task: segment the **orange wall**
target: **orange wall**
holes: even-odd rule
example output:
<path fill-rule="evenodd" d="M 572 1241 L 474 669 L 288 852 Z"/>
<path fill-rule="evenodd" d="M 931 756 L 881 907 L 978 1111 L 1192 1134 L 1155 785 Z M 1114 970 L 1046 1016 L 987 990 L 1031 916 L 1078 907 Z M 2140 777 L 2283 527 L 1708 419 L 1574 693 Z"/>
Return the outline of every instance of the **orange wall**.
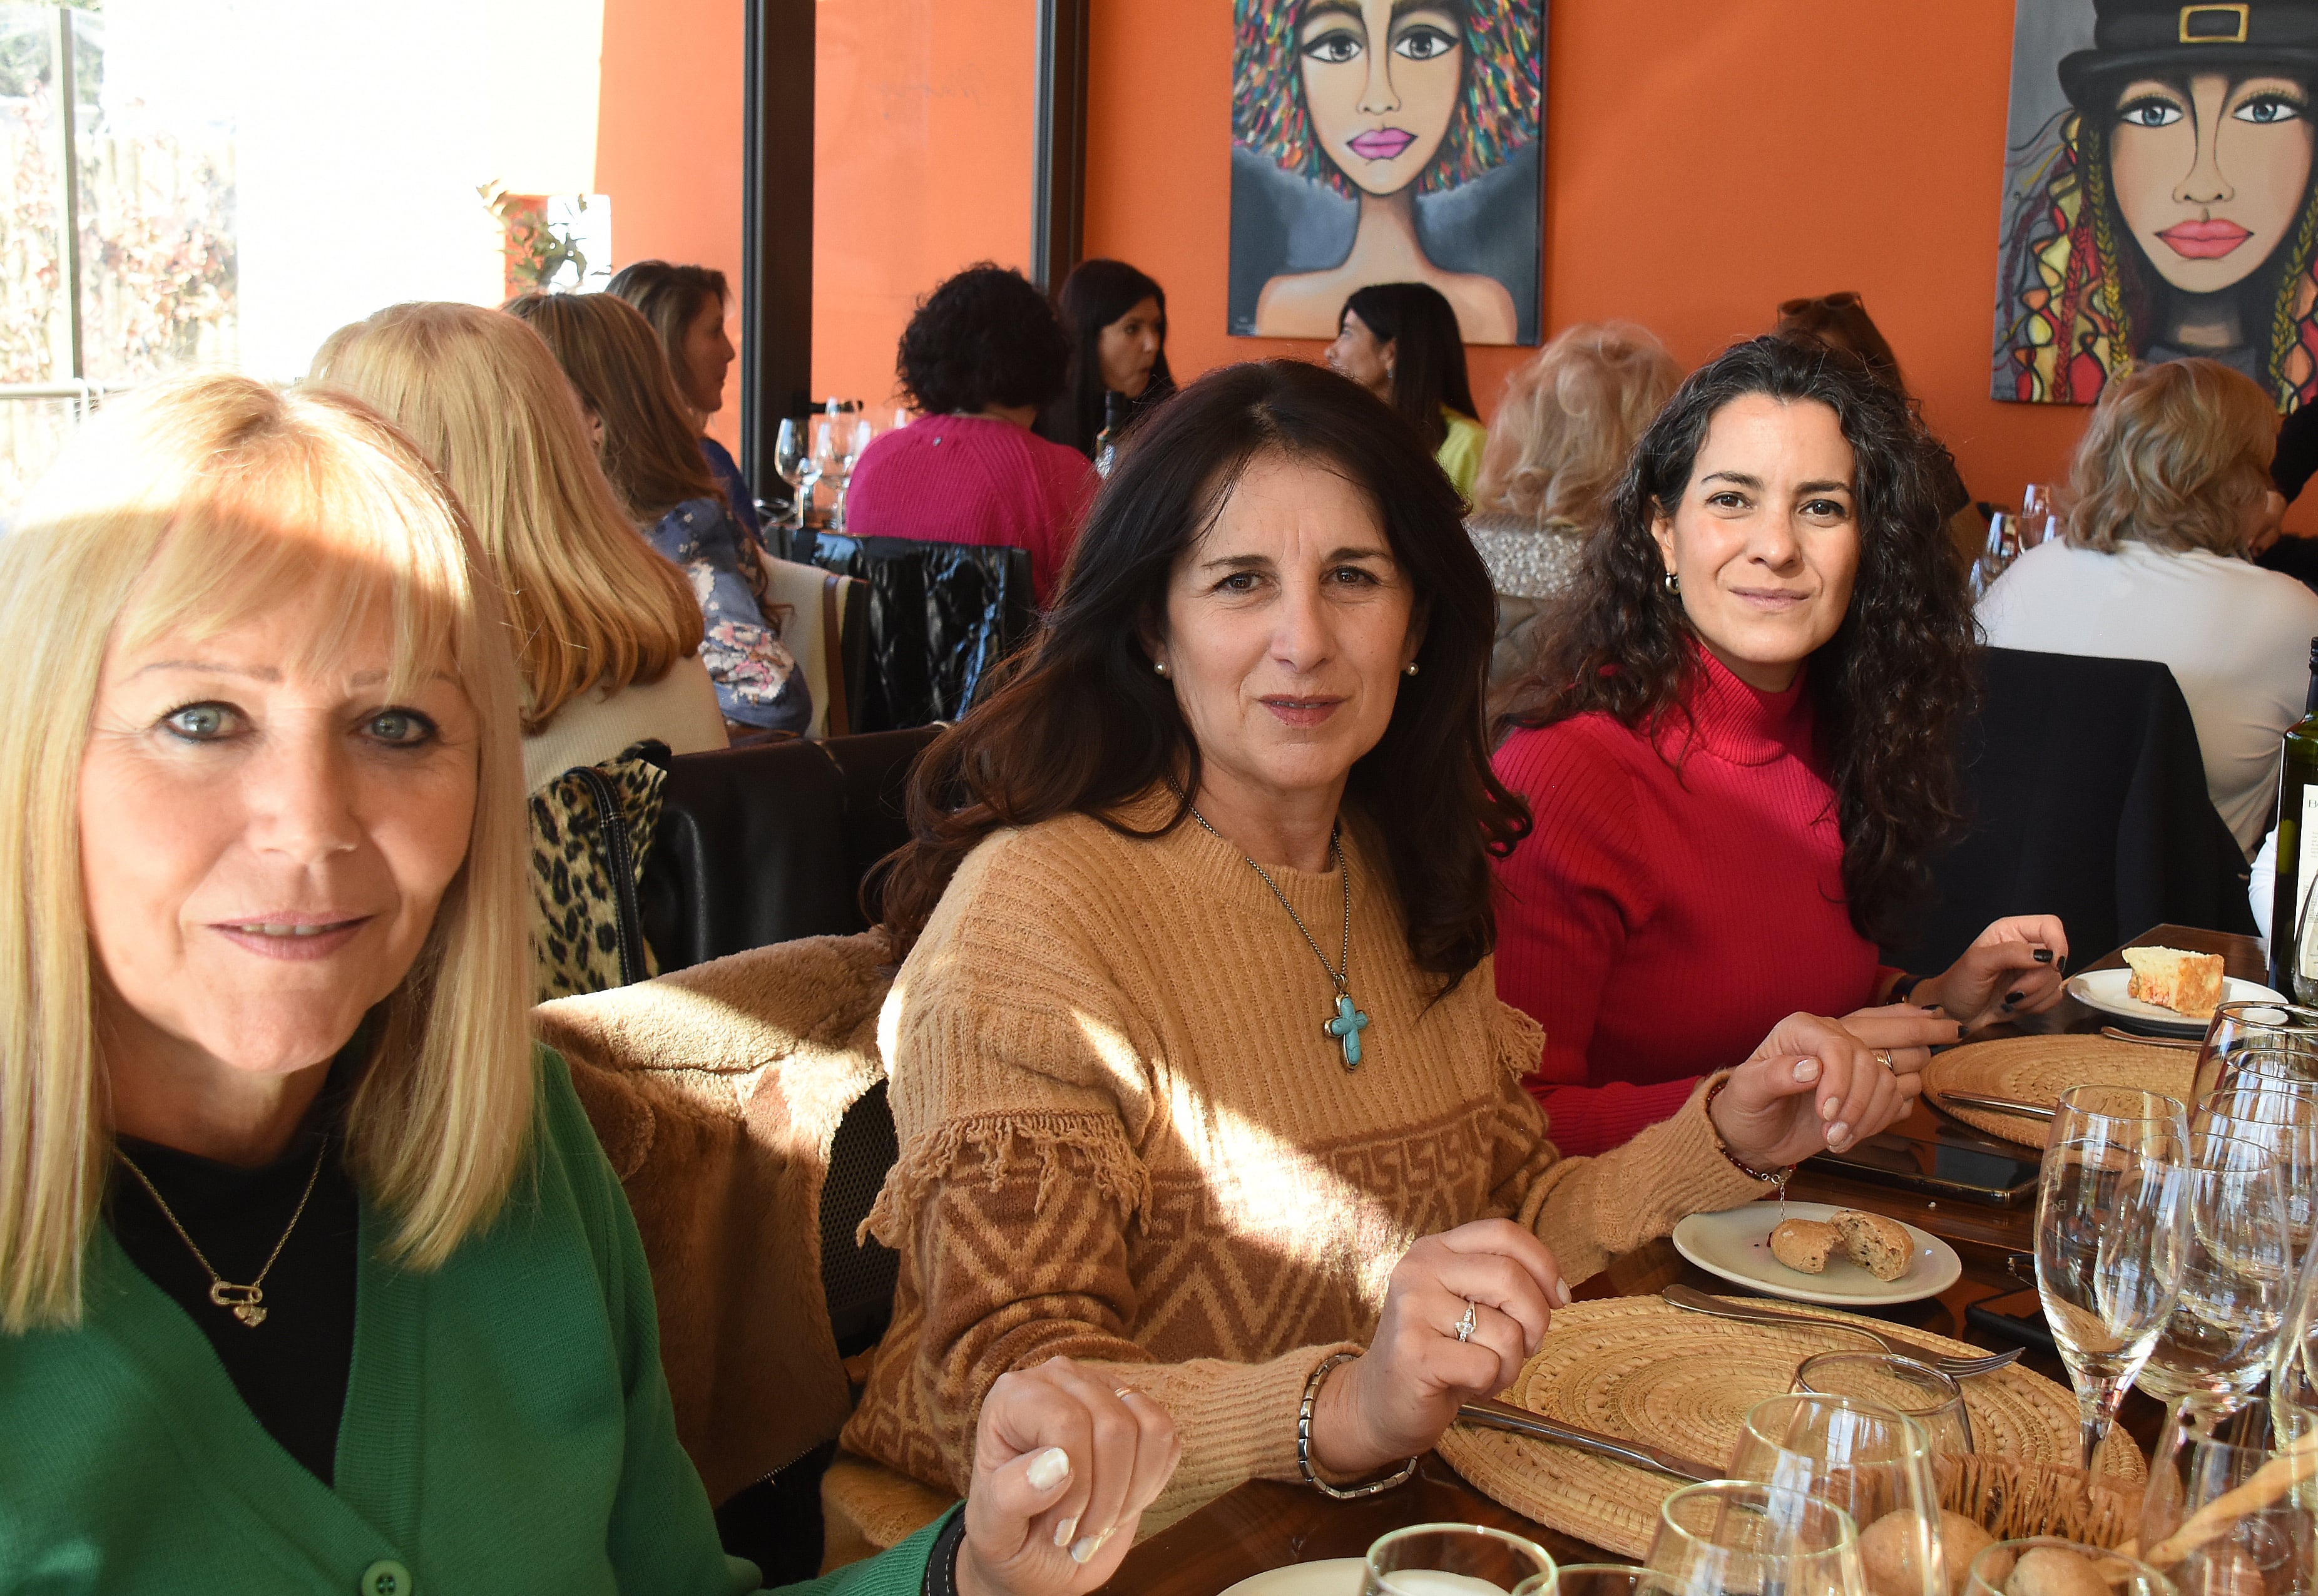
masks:
<path fill-rule="evenodd" d="M 737 304 L 741 268 L 743 0 L 605 0 L 596 175 L 596 190 L 611 196 L 614 265 L 656 257 L 711 266 L 724 272 Z M 737 452 L 740 365 L 736 360 L 727 376 L 724 405 L 711 423 L 711 432 Z M 727 329 L 739 340 L 738 311 Z"/>
<path fill-rule="evenodd" d="M 894 407 L 896 344 L 918 298 L 946 275 L 983 258 L 1025 269 L 1029 257 L 1036 62 L 1035 7 L 1027 0 L 822 0 L 816 14 L 813 392 L 865 401 L 881 429 Z"/>
<path fill-rule="evenodd" d="M 1545 316 L 1549 333 L 1578 320 L 1623 317 L 1650 326 L 1686 364 L 1770 324 L 1779 299 L 1845 288 L 1860 290 L 1979 498 L 2016 501 L 2024 482 L 2059 476 L 2086 413 L 2076 408 L 1999 404 L 1986 397 L 2013 0 L 1941 0 L 1936 5 L 1860 5 L 1857 0 L 1552 0 L 1549 46 Z M 1172 0 L 1093 0 L 1087 252 L 1127 258 L 1163 282 L 1169 293 L 1171 364 L 1180 377 L 1219 363 L 1275 354 L 1316 356 L 1318 346 L 1226 335 L 1231 8 Z M 1472 349 L 1475 395 L 1487 410 L 1521 349 Z"/>

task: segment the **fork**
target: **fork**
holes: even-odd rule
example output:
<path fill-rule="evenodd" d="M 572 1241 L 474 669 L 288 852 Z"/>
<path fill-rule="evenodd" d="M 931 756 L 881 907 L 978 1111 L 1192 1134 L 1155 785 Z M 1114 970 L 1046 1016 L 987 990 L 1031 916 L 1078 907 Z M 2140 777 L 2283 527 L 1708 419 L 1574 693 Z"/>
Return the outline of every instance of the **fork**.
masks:
<path fill-rule="evenodd" d="M 2010 1365 L 2023 1355 L 2025 1348 L 1975 1357 L 1955 1356 L 1856 1322 L 1734 1302 L 1676 1284 L 1664 1287 L 1663 1298 L 1676 1308 L 1738 1321 L 1775 1325 L 1799 1324 L 1838 1329 L 1863 1334 L 1881 1343 L 1888 1354 L 1911 1358 L 1957 1379 L 1984 1374 Z"/>

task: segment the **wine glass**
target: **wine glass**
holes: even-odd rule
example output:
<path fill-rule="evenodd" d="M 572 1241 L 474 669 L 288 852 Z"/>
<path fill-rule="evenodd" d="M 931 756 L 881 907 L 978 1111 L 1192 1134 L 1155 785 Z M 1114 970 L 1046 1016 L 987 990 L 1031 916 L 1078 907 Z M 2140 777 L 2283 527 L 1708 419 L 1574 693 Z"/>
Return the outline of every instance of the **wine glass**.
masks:
<path fill-rule="evenodd" d="M 836 491 L 841 496 L 843 479 L 841 469 L 842 446 L 837 436 L 837 423 L 831 419 L 825 416 L 813 422 L 813 446 L 808 464 L 808 471 L 813 486 L 832 477 L 836 478 Z"/>
<path fill-rule="evenodd" d="M 2021 1581 L 2023 1589 L 2071 1591 L 2087 1588 L 2104 1591 L 2104 1596 L 2179 1596 L 2170 1581 L 2139 1560 L 2125 1554 L 2046 1536 L 1999 1541 L 1985 1547 L 1974 1557 L 1963 1587 L 1965 1596 L 2004 1596 L 2016 1572 L 2042 1562 L 2046 1572 L 2042 1579 L 2033 1575 Z M 2051 1558 L 2055 1554 L 2067 1554 L 2083 1564 L 2082 1573 L 2055 1569 Z"/>
<path fill-rule="evenodd" d="M 2020 552 L 2017 521 L 2005 512 L 1998 509 L 1991 516 L 1989 531 L 1982 551 L 1972 568 L 1970 585 L 1974 600 L 1984 596 Z"/>
<path fill-rule="evenodd" d="M 1431 1523 L 1402 1528 L 1380 1537 L 1369 1548 L 1364 1569 L 1363 1596 L 1505 1596 L 1519 1588 L 1534 1592 L 1534 1596 L 1554 1596 L 1557 1568 L 1551 1557 L 1537 1544 L 1502 1529 L 1455 1523 Z"/>
<path fill-rule="evenodd" d="M 2052 491 L 2048 484 L 2029 483 L 2024 491 L 2019 546 L 2024 551 L 2036 546 L 2050 537 L 2054 528 L 2054 512 Z"/>
<path fill-rule="evenodd" d="M 1878 1570 L 1873 1582 L 1881 1596 L 1921 1592 L 1923 1596 L 1949 1596 L 1939 1537 L 1940 1500 L 1931 1465 L 1932 1446 L 1925 1427 L 1890 1407 L 1850 1397 L 1788 1393 L 1765 1399 L 1750 1408 L 1729 1461 L 1729 1477 L 1804 1493 L 1844 1509 L 1858 1529 L 1863 1563 Z"/>
<path fill-rule="evenodd" d="M 2275 1443 L 2281 1450 L 2296 1447 L 2318 1450 L 2318 1247 L 2305 1259 L 2275 1347 L 2270 1375 L 2269 1401 Z"/>
<path fill-rule="evenodd" d="M 1968 1411 L 1960 1384 L 1954 1378 L 1918 1360 L 1881 1352 L 1839 1351 L 1816 1354 L 1798 1365 L 1792 1389 L 1799 1393 L 1846 1397 L 1878 1404 L 1912 1418 L 1927 1430 L 1934 1453 L 1969 1453 L 1976 1450 Z"/>
<path fill-rule="evenodd" d="M 2062 1092 L 2051 1129 L 2039 1182 L 2035 1259 L 2040 1299 L 2080 1402 L 2083 1466 L 2089 1475 L 2125 1393 L 2139 1373 L 2179 1294 L 2185 1261 L 2189 1172 L 2186 1115 L 2178 1099 L 2130 1088 L 2080 1084 Z"/>
<path fill-rule="evenodd" d="M 1513 1596 L 1656 1596 L 1659 1589 L 1651 1572 L 1636 1565 L 1607 1564 L 1560 1564 L 1550 1589 L 1541 1575 L 1517 1588 Z"/>
<path fill-rule="evenodd" d="M 2137 1543 L 2142 1558 L 2174 1581 L 2185 1596 L 2303 1596 L 2318 1590 L 2318 1493 L 2294 1489 L 2294 1462 L 2277 1459 L 2268 1447 L 2272 1423 L 2266 1401 L 2255 1397 L 2203 1435 L 2177 1411 L 2161 1431 L 2151 1461 L 2151 1479 L 2143 1495 Z"/>
<path fill-rule="evenodd" d="M 2209 1127 L 2190 1134 L 2189 1216 L 2179 1298 L 2166 1317 L 2136 1384 L 2149 1395 L 2175 1405 L 2173 1420 L 2196 1429 L 2239 1407 L 2265 1378 L 2294 1280 L 2284 1195 L 2274 1152 L 2255 1141 L 2239 1140 Z"/>
<path fill-rule="evenodd" d="M 1831 1501 L 1756 1482 L 1717 1481 L 1678 1489 L 1666 1497 L 1644 1567 L 1652 1573 L 1651 1589 L 1667 1596 L 1867 1596 L 1857 1533 L 1850 1516 Z"/>
<path fill-rule="evenodd" d="M 802 529 L 809 491 L 800 491 L 806 469 L 807 452 L 804 446 L 804 429 L 799 421 L 792 418 L 784 418 L 780 422 L 777 436 L 774 463 L 775 474 L 791 489 L 792 512 L 785 525 L 793 529 Z"/>
<path fill-rule="evenodd" d="M 2318 1008 L 2263 999 L 2242 999 L 2218 1005 L 2200 1052 L 2195 1077 L 2192 1101 L 2203 1101 L 2239 1069 L 2318 1082 Z"/>
<path fill-rule="evenodd" d="M 2318 1238 L 2318 1082 L 2241 1069 L 2201 1102 L 2192 1122 L 2192 1130 L 2206 1129 L 2268 1149 L 2278 1161 L 2290 1258 L 2297 1270 Z"/>

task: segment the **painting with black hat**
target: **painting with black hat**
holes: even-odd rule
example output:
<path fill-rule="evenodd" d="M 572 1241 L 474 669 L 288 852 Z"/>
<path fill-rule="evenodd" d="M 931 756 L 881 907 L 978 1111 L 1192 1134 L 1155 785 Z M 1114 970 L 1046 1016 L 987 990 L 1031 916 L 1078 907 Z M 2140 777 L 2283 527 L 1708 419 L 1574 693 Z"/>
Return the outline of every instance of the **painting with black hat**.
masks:
<path fill-rule="evenodd" d="M 2201 356 L 2223 360 L 2258 381 L 2287 412 L 2318 396 L 2318 190 L 2314 190 L 2313 88 L 2318 82 L 2318 0 L 2251 0 L 2202 5 L 2150 0 L 2017 0 L 1992 375 L 1994 398 L 2031 402 L 2092 403 L 2110 376 L 2141 363 Z"/>

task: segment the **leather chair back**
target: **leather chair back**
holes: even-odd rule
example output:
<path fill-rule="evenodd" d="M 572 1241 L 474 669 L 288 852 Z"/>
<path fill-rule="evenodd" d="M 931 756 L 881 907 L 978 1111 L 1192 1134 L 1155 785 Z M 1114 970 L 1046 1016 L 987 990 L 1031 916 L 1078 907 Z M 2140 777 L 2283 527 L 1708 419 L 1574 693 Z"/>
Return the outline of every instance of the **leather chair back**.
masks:
<path fill-rule="evenodd" d="M 1029 637 L 1037 621 L 1029 553 L 1021 549 L 821 532 L 795 541 L 792 556 L 867 583 L 867 668 L 848 709 L 855 733 L 912 727 L 958 718 L 983 693 L 997 663 Z"/>

